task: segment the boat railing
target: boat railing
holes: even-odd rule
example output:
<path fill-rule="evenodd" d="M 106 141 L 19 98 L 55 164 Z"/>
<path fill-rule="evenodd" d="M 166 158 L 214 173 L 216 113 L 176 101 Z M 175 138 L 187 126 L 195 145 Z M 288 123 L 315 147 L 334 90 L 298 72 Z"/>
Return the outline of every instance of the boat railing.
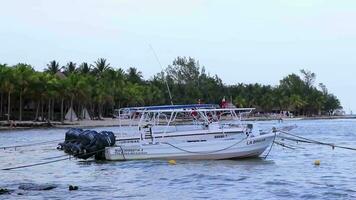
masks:
<path fill-rule="evenodd" d="M 204 126 L 208 126 L 213 122 L 217 122 L 222 130 L 227 126 L 222 122 L 226 120 L 232 120 L 236 127 L 236 124 L 241 124 L 241 121 L 244 116 L 249 114 L 256 108 L 216 108 L 216 105 L 212 104 L 207 104 L 199 105 L 193 104 L 191 105 L 158 106 L 142 107 L 136 107 L 116 109 L 115 112 L 120 122 L 119 121 L 120 128 L 123 124 L 122 122 L 130 127 L 137 127 L 138 132 L 142 132 L 145 125 L 150 124 L 150 126 L 162 126 L 163 132 L 165 134 L 172 131 L 173 126 L 177 132 L 177 125 L 188 124 L 192 124 L 199 128 L 204 128 Z"/>
<path fill-rule="evenodd" d="M 140 110 L 136 112 L 140 114 L 140 119 L 138 125 L 140 127 L 144 126 L 147 124 L 151 124 L 155 126 L 163 124 L 166 124 L 164 130 L 165 134 L 173 122 L 177 122 L 178 117 L 183 115 L 181 113 L 188 113 L 191 119 L 195 125 L 199 126 L 203 124 L 209 124 L 213 122 L 213 121 L 218 122 L 222 127 L 221 121 L 222 121 L 221 117 L 225 115 L 230 115 L 232 121 L 237 121 L 241 122 L 241 119 L 243 115 L 251 113 L 255 108 L 223 108 L 219 109 L 175 109 L 153 110 Z M 180 118 L 181 122 L 185 119 Z M 195 116 L 198 114 L 199 118 Z M 177 125 L 177 123 L 174 124 Z"/>

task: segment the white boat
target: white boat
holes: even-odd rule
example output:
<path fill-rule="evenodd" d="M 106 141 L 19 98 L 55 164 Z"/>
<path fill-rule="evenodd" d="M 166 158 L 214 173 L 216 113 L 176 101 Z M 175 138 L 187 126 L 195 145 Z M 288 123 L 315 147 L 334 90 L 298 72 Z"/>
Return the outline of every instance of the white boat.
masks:
<path fill-rule="evenodd" d="M 152 159 L 230 159 L 251 157 L 255 157 L 259 156 L 273 143 L 276 133 L 272 131 L 266 132 L 259 130 L 251 124 L 244 124 L 240 121 L 243 115 L 250 113 L 254 108 L 225 108 L 223 109 L 211 107 L 192 105 L 179 105 L 175 106 L 160 106 L 135 108 L 130 120 L 137 123 L 135 134 L 130 134 L 120 133 L 120 135 L 116 135 L 116 142 L 115 146 L 105 148 L 105 158 L 108 160 L 129 160 Z M 190 118 L 190 125 L 177 125 L 180 124 L 187 124 Z"/>

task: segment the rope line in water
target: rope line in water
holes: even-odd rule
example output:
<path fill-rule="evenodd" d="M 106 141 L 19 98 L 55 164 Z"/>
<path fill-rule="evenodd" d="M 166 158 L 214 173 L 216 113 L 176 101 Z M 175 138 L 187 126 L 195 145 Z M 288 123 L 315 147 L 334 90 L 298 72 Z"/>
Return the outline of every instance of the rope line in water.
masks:
<path fill-rule="evenodd" d="M 282 144 L 284 144 L 279 146 L 283 146 L 283 145 L 286 147 L 290 147 L 294 149 L 306 149 L 304 147 L 296 146 L 297 145 L 292 145 L 288 143 L 283 143 L 283 139 L 279 141 L 276 142 Z"/>
<path fill-rule="evenodd" d="M 310 141 L 298 139 L 287 137 L 280 137 L 281 140 L 286 140 L 293 141 L 297 143 L 300 143 L 298 142 L 302 143 L 317 144 L 317 143 Z"/>
<path fill-rule="evenodd" d="M 69 157 L 67 158 L 61 159 L 50 161 L 38 163 L 26 165 L 13 167 L 5 168 L 1 169 L 4 170 L 11 170 L 15 169 L 26 168 L 36 166 L 48 164 L 57 162 L 66 160 L 70 159 Z"/>
<path fill-rule="evenodd" d="M 14 148 L 26 147 L 38 145 L 50 143 L 54 142 L 63 141 L 63 139 L 55 139 L 57 140 L 52 140 L 40 142 L 33 143 L 20 145 L 6 146 L 0 147 L 0 149 L 4 149 L 5 151 L 5 149 Z"/>
<path fill-rule="evenodd" d="M 333 143 L 328 143 L 322 142 L 315 140 L 300 136 L 283 131 L 280 130 L 278 131 L 284 134 L 292 136 L 301 139 L 299 140 L 291 138 L 284 138 L 284 139 L 298 142 L 302 142 L 307 143 L 316 144 L 330 146 L 333 148 L 338 148 L 350 150 L 356 151 L 356 148 L 344 146 L 332 144 Z"/>
<path fill-rule="evenodd" d="M 65 157 L 68 156 L 67 153 L 66 155 L 62 155 L 50 157 L 45 158 L 42 160 L 49 160 L 57 158 Z"/>
<path fill-rule="evenodd" d="M 290 149 L 295 150 L 295 148 L 285 144 L 275 141 L 274 142 L 274 143 L 283 147 Z"/>
<path fill-rule="evenodd" d="M 64 156 L 68 156 L 68 158 L 59 159 L 50 161 L 42 162 L 33 164 L 18 166 L 6 168 L 0 169 L 3 170 L 11 170 L 15 169 L 26 168 L 36 166 L 48 164 L 62 161 L 66 160 L 71 159 L 71 155 L 62 155 Z M 91 155 L 93 153 L 93 154 L 98 153 L 106 150 L 104 149 L 100 150 L 92 152 L 91 151 Z M 82 153 L 80 154 L 73 155 L 76 156 L 84 155 L 87 153 Z M 57 156 L 60 157 L 62 156 Z M 55 158 L 54 156 L 53 158 Z"/>

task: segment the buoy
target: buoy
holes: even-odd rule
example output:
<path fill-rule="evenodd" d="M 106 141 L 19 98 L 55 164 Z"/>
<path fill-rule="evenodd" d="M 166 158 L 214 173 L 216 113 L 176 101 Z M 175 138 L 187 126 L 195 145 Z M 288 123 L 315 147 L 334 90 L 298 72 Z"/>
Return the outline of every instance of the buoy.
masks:
<path fill-rule="evenodd" d="M 320 160 L 316 160 L 314 161 L 314 165 L 315 165 L 319 166 L 320 164 Z"/>
<path fill-rule="evenodd" d="M 176 165 L 176 161 L 174 160 L 170 160 L 167 162 L 171 165 Z"/>

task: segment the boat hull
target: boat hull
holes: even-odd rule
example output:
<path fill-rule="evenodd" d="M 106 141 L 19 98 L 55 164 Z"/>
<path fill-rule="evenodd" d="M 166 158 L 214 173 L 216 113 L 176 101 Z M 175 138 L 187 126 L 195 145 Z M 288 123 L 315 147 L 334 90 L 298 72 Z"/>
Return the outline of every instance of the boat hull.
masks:
<path fill-rule="evenodd" d="M 211 140 L 206 140 L 191 142 L 181 142 L 183 141 L 175 142 L 172 141 L 168 142 L 144 143 L 128 145 L 122 145 L 111 147 L 107 147 L 105 150 L 105 158 L 108 160 L 134 160 L 155 159 L 198 160 L 208 160 L 231 159 L 254 157 L 260 156 L 273 142 L 275 135 L 274 133 L 270 133 L 266 134 L 253 137 L 247 137 L 240 134 L 233 137 Z"/>

